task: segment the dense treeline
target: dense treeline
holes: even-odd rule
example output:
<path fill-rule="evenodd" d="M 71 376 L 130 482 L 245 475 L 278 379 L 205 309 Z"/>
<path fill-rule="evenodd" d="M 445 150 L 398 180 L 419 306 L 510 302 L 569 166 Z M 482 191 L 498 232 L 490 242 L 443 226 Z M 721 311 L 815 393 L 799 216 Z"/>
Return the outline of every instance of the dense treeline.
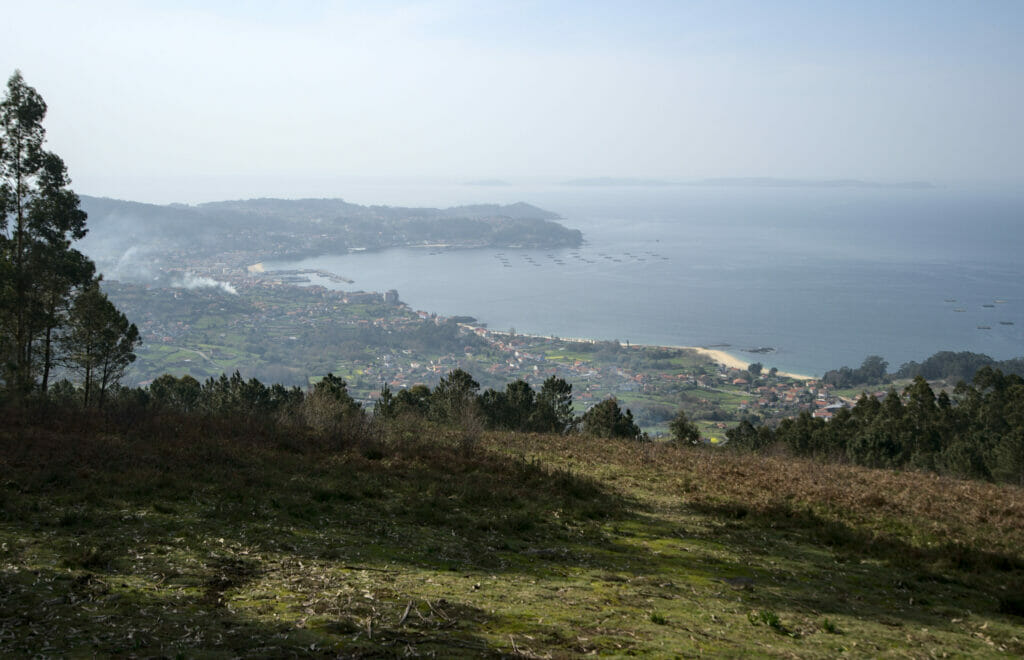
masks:
<path fill-rule="evenodd" d="M 859 368 L 855 369 L 845 366 L 839 369 L 826 372 L 822 378 L 822 382 L 840 388 L 845 388 L 884 383 L 888 382 L 887 370 L 888 364 L 881 356 L 867 356 Z"/>
<path fill-rule="evenodd" d="M 179 417 L 214 420 L 247 428 L 253 431 L 275 428 L 282 431 L 308 429 L 331 436 L 348 437 L 366 433 L 368 417 L 358 402 L 351 397 L 344 380 L 329 373 L 311 388 L 287 387 L 279 384 L 267 385 L 255 378 L 244 379 L 237 370 L 230 376 L 225 375 L 201 382 L 189 375 L 178 377 L 166 374 L 156 379 L 147 387 L 136 388 L 117 386 L 111 388 L 106 413 L 112 417 L 138 420 L 155 418 L 169 414 Z M 65 379 L 50 388 L 46 403 L 48 409 L 73 410 L 85 406 L 83 390 Z"/>
<path fill-rule="evenodd" d="M 943 379 L 957 382 L 961 380 L 968 381 L 974 378 L 976 373 L 985 367 L 996 368 L 1006 374 L 1014 374 L 1024 377 L 1024 357 L 1001 361 L 995 360 L 987 355 L 964 351 L 960 352 L 942 351 L 931 356 L 921 363 L 911 361 L 903 364 L 895 375 L 899 378 L 913 378 L 919 376 L 929 380 Z"/>
<path fill-rule="evenodd" d="M 372 411 L 365 410 L 350 395 L 346 381 L 329 373 L 310 389 L 264 384 L 255 378 L 244 379 L 239 372 L 200 382 L 189 375 L 177 377 L 165 373 L 146 387 L 133 388 L 117 386 L 111 389 L 110 413 L 141 416 L 172 412 L 179 414 L 221 418 L 255 426 L 308 427 L 320 432 L 343 433 L 366 430 L 368 422 L 384 423 L 414 421 L 461 429 L 471 435 L 484 429 L 563 434 L 581 431 L 588 436 L 646 439 L 629 410 L 623 411 L 615 398 L 604 399 L 580 416 L 574 415 L 571 383 L 552 375 L 536 391 L 523 379 L 508 383 L 502 391 L 490 388 L 480 393 L 480 384 L 466 371 L 457 368 L 444 376 L 433 390 L 423 383 L 395 393 L 385 384 Z M 48 403 L 68 408 L 85 406 L 85 393 L 69 381 L 61 380 L 50 389 Z M 680 411 L 670 425 L 678 440 L 693 444 L 700 440 L 697 430 Z"/>
<path fill-rule="evenodd" d="M 996 360 L 985 354 L 962 351 L 940 351 L 920 363 L 913 361 L 905 362 L 895 373 L 886 373 L 888 363 L 880 356 L 868 356 L 858 369 L 845 366 L 826 372 L 821 382 L 840 388 L 847 388 L 890 383 L 894 379 L 910 379 L 921 376 L 928 380 L 946 380 L 954 383 L 962 380 L 970 381 L 978 371 L 985 367 L 997 368 L 1004 373 L 1024 376 L 1024 358 L 1016 358 L 1000 361 Z"/>
<path fill-rule="evenodd" d="M 964 476 L 1024 484 L 1024 378 L 986 366 L 978 370 L 971 385 L 961 381 L 951 395 L 942 390 L 937 396 L 925 379 L 919 375 L 900 394 L 892 387 L 882 399 L 865 393 L 852 408 L 842 409 L 829 421 L 814 418 L 805 412 L 796 418 L 784 420 L 774 429 L 744 422 L 726 434 L 734 447 L 758 450 L 781 446 L 798 455 L 839 458 L 866 466 L 923 469 Z"/>
<path fill-rule="evenodd" d="M 577 421 L 573 413 L 572 386 L 563 379 L 551 375 L 537 392 L 526 381 L 518 380 L 508 384 L 504 390 L 489 388 L 480 394 L 480 384 L 468 373 L 458 368 L 444 376 L 433 390 L 424 385 L 417 385 L 393 395 L 387 386 L 382 390 L 375 408 L 375 416 L 387 420 L 403 417 L 418 417 L 449 425 L 461 426 L 465 428 L 484 427 L 492 429 L 557 433 L 569 433 L 577 427 Z"/>

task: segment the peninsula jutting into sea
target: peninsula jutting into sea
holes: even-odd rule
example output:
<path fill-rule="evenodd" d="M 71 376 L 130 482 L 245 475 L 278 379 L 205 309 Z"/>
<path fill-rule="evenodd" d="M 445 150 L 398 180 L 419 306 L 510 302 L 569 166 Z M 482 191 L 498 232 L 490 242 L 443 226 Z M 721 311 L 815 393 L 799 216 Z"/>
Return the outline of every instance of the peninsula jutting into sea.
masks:
<path fill-rule="evenodd" d="M 548 248 L 577 247 L 583 239 L 580 232 L 558 224 L 559 215 L 524 203 L 463 205 L 443 209 L 351 204 L 341 199 L 256 199 L 205 203 L 192 206 L 181 204 L 158 205 L 84 196 L 81 204 L 90 216 L 90 235 L 84 244 L 99 263 L 121 275 L 120 268 L 134 268 L 133 256 L 145 254 L 144 265 L 151 265 L 154 259 L 168 267 L 188 268 L 199 264 L 182 262 L 183 258 L 212 260 L 236 269 L 267 259 L 287 259 L 388 248 L 439 245 L 450 247 L 533 247 Z"/>

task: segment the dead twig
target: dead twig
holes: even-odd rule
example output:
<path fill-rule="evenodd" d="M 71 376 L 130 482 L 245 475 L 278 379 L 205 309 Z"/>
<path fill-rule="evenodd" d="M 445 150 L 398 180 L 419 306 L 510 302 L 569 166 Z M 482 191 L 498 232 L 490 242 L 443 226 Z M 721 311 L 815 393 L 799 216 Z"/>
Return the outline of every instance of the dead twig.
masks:
<path fill-rule="evenodd" d="M 442 611 L 440 611 L 433 606 L 429 600 L 425 600 L 426 603 L 431 611 L 432 612 L 447 623 L 452 623 L 453 620 L 449 617 Z"/>
<path fill-rule="evenodd" d="M 402 626 L 406 620 L 413 606 L 413 602 L 414 601 L 410 600 L 407 605 L 405 609 L 403 614 L 398 622 L 397 626 Z"/>
<path fill-rule="evenodd" d="M 357 566 L 351 565 L 343 565 L 338 568 L 347 570 L 360 571 L 369 571 L 389 573 L 394 573 L 398 571 L 391 569 L 384 569 L 372 567 Z"/>

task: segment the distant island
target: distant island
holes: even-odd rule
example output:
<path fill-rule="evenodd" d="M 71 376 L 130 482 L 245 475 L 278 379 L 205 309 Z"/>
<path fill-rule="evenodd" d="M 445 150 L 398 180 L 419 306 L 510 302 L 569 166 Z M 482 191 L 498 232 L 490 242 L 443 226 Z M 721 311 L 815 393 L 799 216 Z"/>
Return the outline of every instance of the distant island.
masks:
<path fill-rule="evenodd" d="M 934 184 L 924 181 L 883 182 L 854 179 L 799 179 L 764 177 L 726 177 L 684 181 L 678 181 L 650 178 L 595 177 L 575 179 L 564 181 L 562 185 L 588 187 L 658 187 L 681 186 L 764 187 L 808 188 L 861 188 L 884 189 L 930 189 L 935 188 Z"/>
<path fill-rule="evenodd" d="M 676 182 L 658 179 L 644 178 L 597 177 L 595 178 L 581 178 L 564 181 L 563 185 L 573 186 L 594 187 L 621 187 L 635 186 L 639 187 L 650 186 L 665 186 L 680 185 Z"/>
<path fill-rule="evenodd" d="M 215 261 L 235 267 L 273 259 L 291 259 L 324 254 L 427 245 L 461 248 L 484 247 L 520 247 L 543 248 L 576 247 L 582 243 L 582 233 L 558 223 L 560 215 L 525 203 L 465 205 L 441 209 L 352 204 L 342 199 L 258 199 L 223 201 L 192 205 L 177 204 L 157 205 L 97 197 L 81 196 L 81 206 L 89 215 L 90 232 L 83 244 L 87 252 L 115 277 L 126 277 L 141 258 L 147 270 L 156 262 L 180 263 L 182 255 L 216 257 Z"/>
<path fill-rule="evenodd" d="M 934 184 L 923 181 L 891 182 L 882 182 L 853 179 L 831 179 L 827 180 L 778 178 L 766 177 L 741 177 L 737 178 L 708 178 L 687 185 L 708 186 L 763 187 L 829 188 L 870 188 L 893 189 L 928 189 L 935 188 Z"/>

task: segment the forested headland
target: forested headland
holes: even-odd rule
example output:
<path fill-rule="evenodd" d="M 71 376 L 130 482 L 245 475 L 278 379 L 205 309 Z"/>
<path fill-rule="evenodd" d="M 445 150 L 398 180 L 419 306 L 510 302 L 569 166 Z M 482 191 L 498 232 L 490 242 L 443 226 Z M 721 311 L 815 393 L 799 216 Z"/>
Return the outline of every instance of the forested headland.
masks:
<path fill-rule="evenodd" d="M 158 205 L 94 197 L 82 197 L 82 208 L 89 213 L 93 234 L 86 240 L 92 254 L 106 267 L 119 269 L 127 279 L 137 275 L 135 259 L 143 260 L 150 273 L 161 267 L 184 267 L 183 261 L 207 258 L 237 269 L 266 260 L 287 260 L 319 255 L 398 247 L 441 246 L 450 247 L 576 247 L 583 241 L 581 231 L 560 225 L 558 215 L 525 203 L 468 205 L 443 209 L 358 205 L 339 199 L 259 199 L 189 204 Z"/>

